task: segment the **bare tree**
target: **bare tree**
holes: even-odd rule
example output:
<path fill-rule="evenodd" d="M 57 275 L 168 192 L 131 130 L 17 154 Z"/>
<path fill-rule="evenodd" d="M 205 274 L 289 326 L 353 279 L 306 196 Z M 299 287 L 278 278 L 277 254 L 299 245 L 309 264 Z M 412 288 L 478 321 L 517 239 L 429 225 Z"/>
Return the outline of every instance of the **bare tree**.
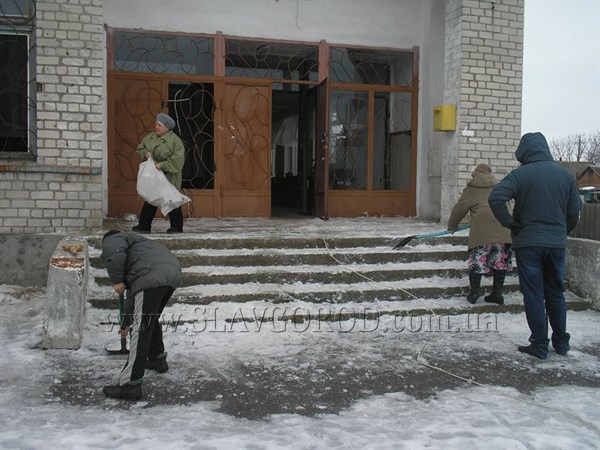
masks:
<path fill-rule="evenodd" d="M 575 133 L 563 138 L 553 139 L 550 144 L 552 155 L 558 160 L 567 161 L 588 162 L 593 165 L 600 164 L 600 131 L 588 134 L 584 133 Z"/>
<path fill-rule="evenodd" d="M 600 165 L 600 132 L 591 133 L 589 143 L 590 145 L 588 151 L 588 161 L 593 165 Z"/>

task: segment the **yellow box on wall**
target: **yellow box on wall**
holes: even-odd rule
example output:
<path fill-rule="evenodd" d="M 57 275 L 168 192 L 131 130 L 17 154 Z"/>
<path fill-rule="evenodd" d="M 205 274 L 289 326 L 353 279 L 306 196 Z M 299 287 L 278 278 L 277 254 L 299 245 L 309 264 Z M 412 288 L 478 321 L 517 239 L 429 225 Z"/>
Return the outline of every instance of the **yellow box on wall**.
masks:
<path fill-rule="evenodd" d="M 449 131 L 456 130 L 456 106 L 449 104 L 435 106 L 433 110 L 434 114 L 433 127 L 434 131 Z"/>

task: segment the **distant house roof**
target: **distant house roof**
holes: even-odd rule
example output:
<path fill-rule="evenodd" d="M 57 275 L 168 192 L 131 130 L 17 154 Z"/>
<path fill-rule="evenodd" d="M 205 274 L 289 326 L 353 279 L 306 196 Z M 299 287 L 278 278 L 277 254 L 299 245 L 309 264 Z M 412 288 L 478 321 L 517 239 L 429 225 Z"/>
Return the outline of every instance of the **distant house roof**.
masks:
<path fill-rule="evenodd" d="M 591 165 L 587 167 L 598 175 L 600 176 L 600 166 L 596 165 Z"/>
<path fill-rule="evenodd" d="M 590 162 L 584 162 L 562 161 L 555 161 L 570 172 L 576 180 L 588 167 L 599 167 L 597 166 L 590 166 Z"/>
<path fill-rule="evenodd" d="M 586 169 L 580 174 L 576 180 L 579 187 L 586 187 L 595 186 L 596 188 L 600 187 L 599 182 L 600 184 L 600 166 L 594 165 L 588 165 Z"/>

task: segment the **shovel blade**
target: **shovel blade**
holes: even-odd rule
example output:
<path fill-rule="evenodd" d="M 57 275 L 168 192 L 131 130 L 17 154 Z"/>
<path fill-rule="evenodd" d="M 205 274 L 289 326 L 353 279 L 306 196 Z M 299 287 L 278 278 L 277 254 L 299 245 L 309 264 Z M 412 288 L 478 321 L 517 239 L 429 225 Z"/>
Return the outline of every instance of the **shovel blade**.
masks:
<path fill-rule="evenodd" d="M 409 236 L 404 238 L 393 247 L 393 249 L 397 249 L 405 246 L 417 236 Z"/>
<path fill-rule="evenodd" d="M 127 349 L 123 350 L 119 348 L 112 348 L 106 347 L 105 350 L 109 355 L 127 355 L 129 354 L 129 350 Z"/>
<path fill-rule="evenodd" d="M 127 355 L 129 354 L 129 350 L 127 348 L 127 339 L 126 337 L 122 337 L 120 343 L 120 347 L 116 348 L 114 348 L 110 346 L 105 347 L 106 352 L 111 355 Z"/>

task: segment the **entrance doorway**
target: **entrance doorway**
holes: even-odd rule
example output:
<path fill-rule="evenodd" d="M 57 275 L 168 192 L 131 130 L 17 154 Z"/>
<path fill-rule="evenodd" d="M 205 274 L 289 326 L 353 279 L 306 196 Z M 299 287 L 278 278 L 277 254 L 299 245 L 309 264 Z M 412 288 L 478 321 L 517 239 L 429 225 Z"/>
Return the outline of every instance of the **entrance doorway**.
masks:
<path fill-rule="evenodd" d="M 221 35 L 179 35 L 129 30 L 109 30 L 108 117 L 108 216 L 116 217 L 139 211 L 142 203 L 136 191 L 137 170 L 140 160 L 136 152 L 137 145 L 153 127 L 157 113 L 166 111 L 176 119 L 176 132 L 182 139 L 186 148 L 182 190 L 192 201 L 184 206 L 184 217 L 265 217 L 291 214 L 318 217 L 351 217 L 363 215 L 414 215 L 416 211 L 416 125 L 418 98 L 418 51 L 333 46 L 323 42 L 317 44 L 241 38 Z"/>
<path fill-rule="evenodd" d="M 316 90 L 314 86 L 294 84 L 274 84 L 272 90 L 272 119 L 271 208 L 273 216 L 293 214 L 314 215 L 314 186 L 316 99 Z"/>

